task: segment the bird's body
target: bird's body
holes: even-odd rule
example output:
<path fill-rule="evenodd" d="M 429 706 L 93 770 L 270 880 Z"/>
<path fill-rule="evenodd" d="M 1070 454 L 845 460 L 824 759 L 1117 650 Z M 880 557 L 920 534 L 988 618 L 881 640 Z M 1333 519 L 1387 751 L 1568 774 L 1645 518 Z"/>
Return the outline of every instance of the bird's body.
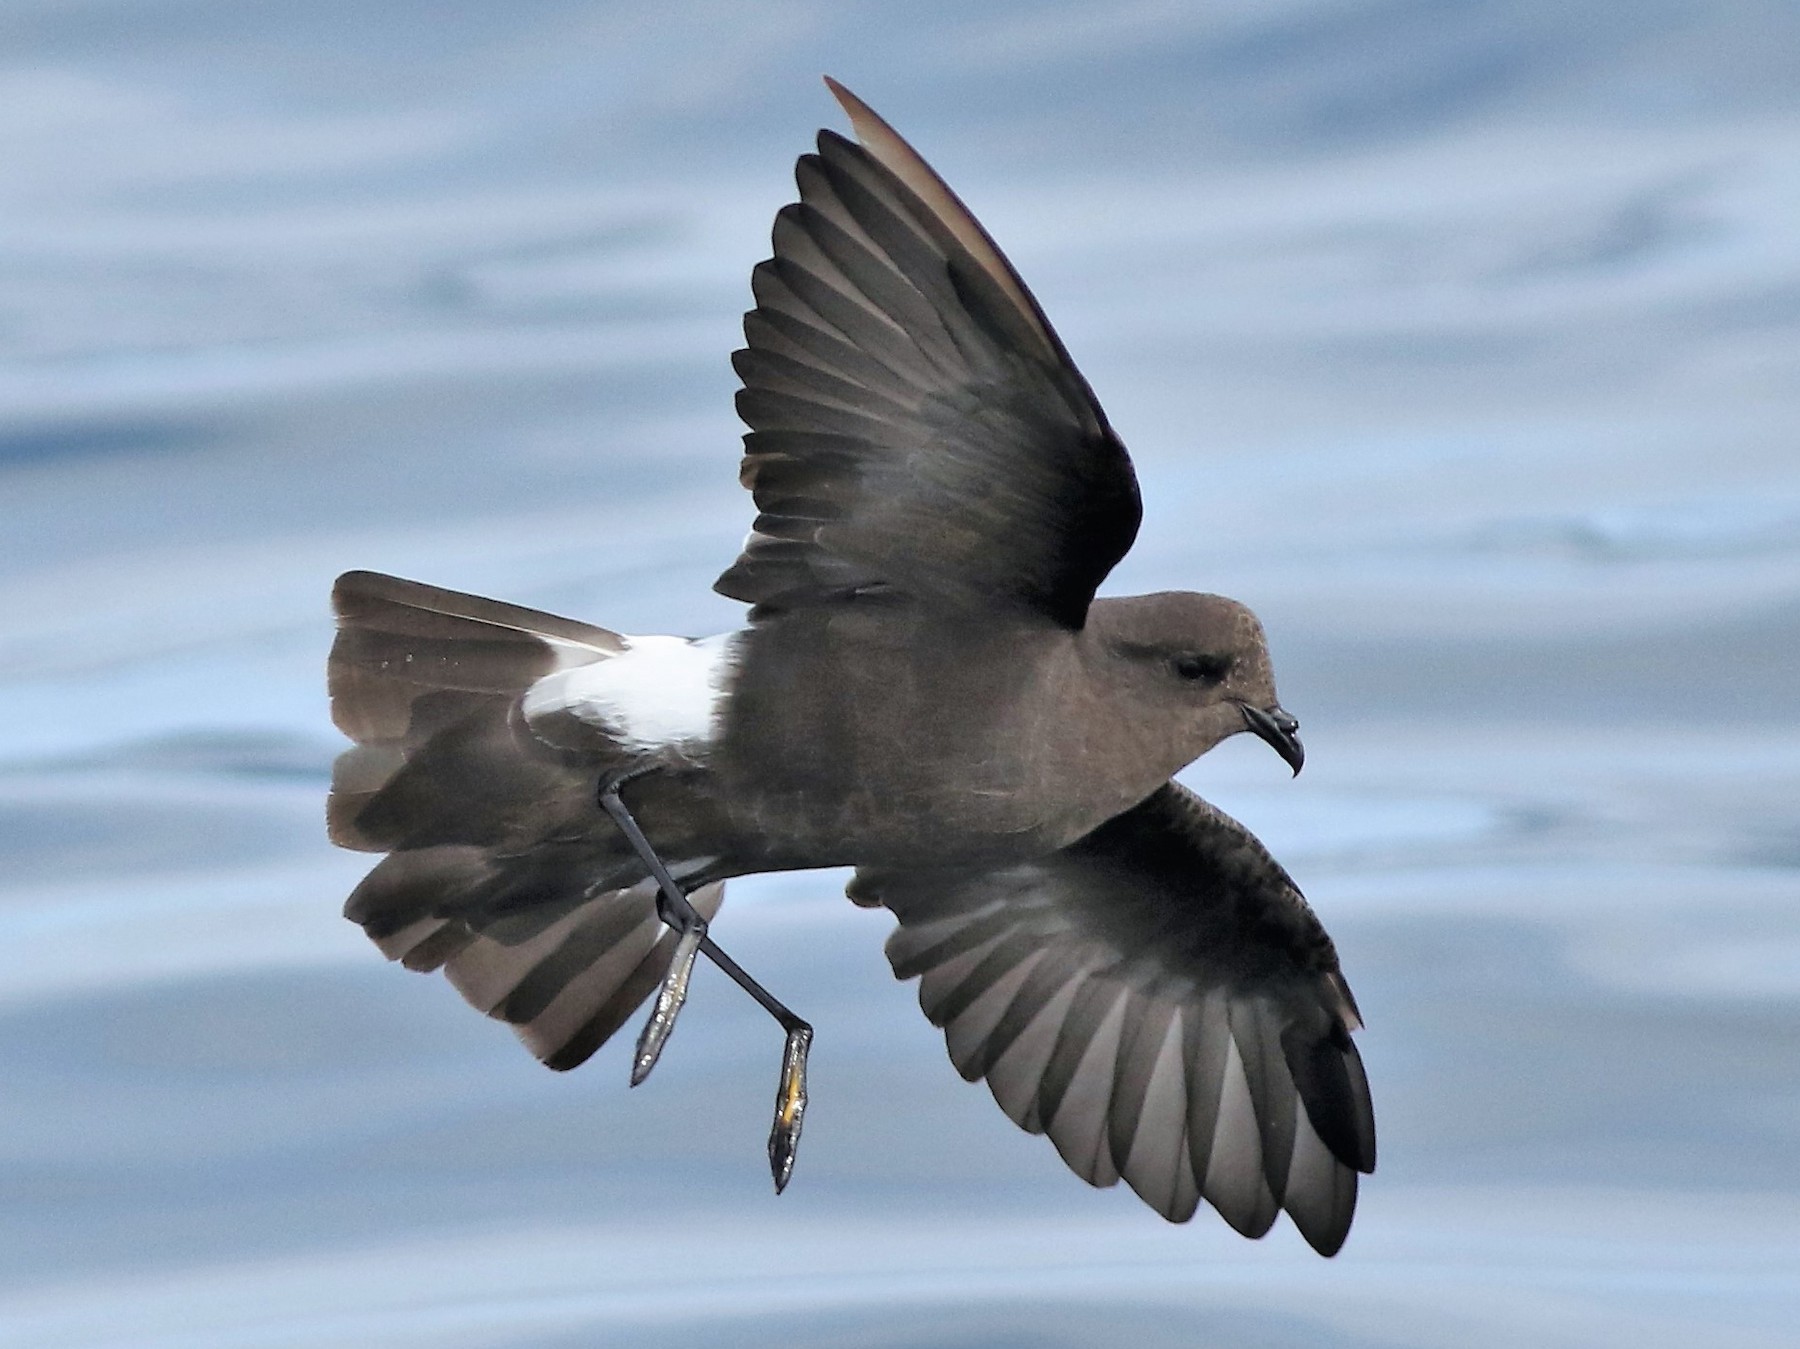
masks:
<path fill-rule="evenodd" d="M 745 629 L 713 638 L 633 637 L 503 603 L 364 572 L 340 577 L 331 676 L 334 717 L 355 742 L 335 772 L 329 827 L 341 846 L 386 853 L 346 906 L 389 956 L 446 973 L 473 1003 L 511 1023 L 552 1067 L 581 1063 L 661 984 L 637 1075 L 653 1064 L 701 948 L 775 1013 L 791 1033 L 776 1131 L 791 1167 L 808 1029 L 703 937 L 726 878 L 753 872 L 853 865 L 852 899 L 891 908 L 902 924 L 888 948 L 898 976 L 922 975 L 921 1000 L 965 1076 L 987 1078 L 1000 1105 L 1097 1185 L 1123 1177 L 1165 1216 L 1185 1219 L 1203 1195 L 1240 1230 L 1259 1236 L 1283 1206 L 1322 1252 L 1341 1244 L 1374 1144 L 1366 1085 L 1348 1033 L 1360 1023 L 1328 938 L 1286 874 L 1247 832 L 1169 779 L 1228 735 L 1250 729 L 1299 769 L 1296 723 L 1279 707 L 1261 624 L 1240 603 L 1189 592 L 1096 600 L 1094 590 L 1136 535 L 1140 507 L 1129 459 L 1029 292 L 953 194 L 878 118 L 840 89 L 867 149 L 827 133 L 800 166 L 801 201 L 777 218 L 775 257 L 757 268 L 738 407 L 750 426 L 742 475 L 762 514 L 718 589 L 753 606 Z"/>
<path fill-rule="evenodd" d="M 562 644 L 563 668 L 537 673 L 552 644 L 535 647 L 529 633 L 553 617 L 367 573 L 350 573 L 339 582 L 339 606 L 351 634 L 338 650 L 338 704 L 358 704 L 351 679 L 416 673 L 417 634 L 384 632 L 382 618 L 473 601 L 489 613 L 505 609 L 521 639 L 519 663 L 503 680 L 517 697 L 491 709 L 506 718 L 483 735 L 441 736 L 386 788 L 385 810 L 369 810 L 368 793 L 339 793 L 339 843 L 382 851 L 421 841 L 416 828 L 454 812 L 462 838 L 482 834 L 477 817 L 493 818 L 487 837 L 523 849 L 553 836 L 586 852 L 595 882 L 619 889 L 645 878 L 644 866 L 591 801 L 599 775 L 645 771 L 632 793 L 636 818 L 681 879 L 700 885 L 754 872 L 845 866 L 991 866 L 1030 860 L 1067 846 L 1145 798 L 1206 747 L 1245 726 L 1231 700 L 1194 706 L 1175 671 L 1120 650 L 1137 630 L 1168 631 L 1166 620 L 1138 611 L 1171 607 L 1248 613 L 1214 596 L 1155 596 L 1095 601 L 1088 625 L 1075 633 L 1046 623 L 986 623 L 888 597 L 787 613 L 746 630 L 709 639 L 611 634 Z M 493 769 L 500 758 L 570 778 L 562 790 L 521 790 Z M 346 731 L 365 741 L 389 738 L 346 723 Z M 420 684 L 441 707 L 452 692 Z M 395 719 L 403 732 L 413 719 L 410 705 Z"/>
<path fill-rule="evenodd" d="M 756 627 L 744 637 L 733 689 L 721 703 L 710 773 L 747 834 L 766 842 L 772 867 L 907 865 L 924 854 L 948 864 L 981 865 L 1028 859 L 1064 847 L 1141 800 L 1198 753 L 1244 724 L 1234 707 L 1209 716 L 1172 697 L 1147 697 L 1139 684 L 1166 683 L 1178 695 L 1180 678 L 1164 670 L 1147 671 L 1110 645 L 1109 611 L 1142 602 L 1098 601 L 1087 625 L 1075 633 L 1049 624 L 997 623 L 890 600 L 805 611 Z M 1130 773 L 1092 772 L 1091 764 L 1129 762 Z"/>

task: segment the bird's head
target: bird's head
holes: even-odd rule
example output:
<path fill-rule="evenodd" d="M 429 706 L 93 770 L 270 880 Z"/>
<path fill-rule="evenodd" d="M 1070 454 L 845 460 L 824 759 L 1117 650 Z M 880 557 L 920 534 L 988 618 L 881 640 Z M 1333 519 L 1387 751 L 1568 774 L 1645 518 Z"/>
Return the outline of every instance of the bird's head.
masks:
<path fill-rule="evenodd" d="M 1089 630 L 1130 684 L 1134 699 L 1175 731 L 1184 765 L 1233 734 L 1248 730 L 1266 741 L 1297 774 L 1304 760 L 1297 720 L 1280 707 L 1262 624 L 1245 605 L 1221 596 L 1186 592 L 1163 592 L 1141 596 L 1097 600 L 1089 611 Z"/>

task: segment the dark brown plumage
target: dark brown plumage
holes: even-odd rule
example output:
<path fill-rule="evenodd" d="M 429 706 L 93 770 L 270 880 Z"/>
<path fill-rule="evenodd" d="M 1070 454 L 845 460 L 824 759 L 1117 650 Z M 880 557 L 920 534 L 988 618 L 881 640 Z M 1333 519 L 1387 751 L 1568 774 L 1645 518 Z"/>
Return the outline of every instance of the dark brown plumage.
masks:
<path fill-rule="evenodd" d="M 835 864 L 858 867 L 850 895 L 900 919 L 888 950 L 899 978 L 920 977 L 922 1003 L 965 1077 L 986 1079 L 1003 1108 L 1095 1185 L 1123 1178 L 1166 1218 L 1185 1220 L 1204 1197 L 1239 1231 L 1260 1236 L 1284 1207 L 1317 1250 L 1334 1253 L 1348 1231 L 1359 1173 L 1374 1167 L 1373 1113 L 1351 1033 L 1360 1023 L 1329 939 L 1286 874 L 1244 829 L 1168 778 L 1226 736 L 1250 729 L 1300 768 L 1295 722 L 1279 707 L 1261 624 L 1236 601 L 1185 592 L 1096 600 L 1094 590 L 1133 542 L 1141 512 L 1130 459 L 1040 308 L 986 234 L 924 162 L 864 106 L 834 84 L 864 143 L 825 133 L 797 170 L 801 199 L 777 216 L 773 257 L 755 269 L 738 407 L 749 427 L 741 476 L 759 507 L 753 534 L 717 589 L 752 606 L 745 631 L 703 643 L 627 636 L 509 605 L 364 572 L 340 577 L 330 676 L 334 718 L 358 745 L 339 759 L 328 816 L 335 843 L 385 854 L 346 908 L 391 959 L 444 972 L 476 1007 L 509 1022 L 551 1067 L 579 1064 L 659 985 L 663 990 L 635 1072 L 647 1073 L 673 1020 L 693 952 L 662 927 L 711 919 L 728 876 Z M 803 1107 L 805 1026 L 737 972 L 791 1033 L 771 1157 L 784 1184 Z M 668 868 L 664 900 L 603 790 Z M 690 891 L 699 920 L 668 906 Z"/>
<path fill-rule="evenodd" d="M 1359 1172 L 1374 1166 L 1374 1126 L 1366 1080 L 1348 1032 L 1361 1024 L 1328 936 L 1290 879 L 1243 827 L 1174 782 L 1072 846 L 1045 858 L 982 872 L 962 868 L 856 873 L 851 898 L 892 909 L 901 924 L 886 948 L 897 978 L 919 977 L 921 1008 L 945 1032 L 952 1060 L 965 1079 L 985 1078 L 1002 1109 L 1025 1130 L 1048 1134 L 1066 1163 L 1091 1184 L 1108 1185 L 1121 1178 L 1166 1219 L 1185 1222 L 1202 1196 L 1241 1234 L 1261 1237 L 1284 1207 L 1316 1250 L 1334 1254 L 1349 1231 Z"/>

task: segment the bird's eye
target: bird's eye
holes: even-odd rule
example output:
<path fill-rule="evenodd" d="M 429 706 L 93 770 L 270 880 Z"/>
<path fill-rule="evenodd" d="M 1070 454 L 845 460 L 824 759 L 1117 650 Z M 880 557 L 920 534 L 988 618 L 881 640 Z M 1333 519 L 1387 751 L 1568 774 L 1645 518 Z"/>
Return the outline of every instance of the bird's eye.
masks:
<path fill-rule="evenodd" d="M 1213 684 L 1221 682 L 1229 672 L 1232 662 L 1230 656 L 1207 653 L 1195 653 L 1176 656 L 1171 662 L 1173 670 L 1181 679 L 1191 682 Z"/>

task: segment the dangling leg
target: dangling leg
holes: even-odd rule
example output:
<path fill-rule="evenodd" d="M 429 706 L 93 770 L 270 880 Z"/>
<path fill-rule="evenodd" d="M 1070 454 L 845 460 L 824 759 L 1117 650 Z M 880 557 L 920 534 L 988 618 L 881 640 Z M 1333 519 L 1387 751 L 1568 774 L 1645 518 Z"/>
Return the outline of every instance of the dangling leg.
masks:
<path fill-rule="evenodd" d="M 763 988 L 709 938 L 705 918 L 693 907 L 619 796 L 619 789 L 629 780 L 651 770 L 641 769 L 603 780 L 598 800 L 620 829 L 658 884 L 658 914 L 679 935 L 670 968 L 658 992 L 635 1051 L 631 1081 L 633 1087 L 642 1082 L 656 1063 L 685 999 L 696 954 L 702 952 L 776 1019 L 787 1034 L 768 1150 L 776 1191 L 783 1192 L 791 1175 L 806 1108 L 806 1067 L 813 1029 Z"/>
<path fill-rule="evenodd" d="M 814 1029 L 766 991 L 708 937 L 701 938 L 701 950 L 720 968 L 774 1017 L 786 1033 L 774 1118 L 767 1146 L 776 1192 L 783 1192 L 791 1176 L 807 1103 L 806 1074 L 808 1056 Z"/>
<path fill-rule="evenodd" d="M 655 1066 L 686 997 L 694 961 L 706 934 L 706 919 L 694 908 L 619 797 L 619 789 L 647 769 L 602 780 L 599 803 L 620 829 L 658 885 L 657 909 L 660 919 L 678 934 L 674 955 L 638 1041 L 632 1067 L 631 1086 L 639 1085 Z"/>

